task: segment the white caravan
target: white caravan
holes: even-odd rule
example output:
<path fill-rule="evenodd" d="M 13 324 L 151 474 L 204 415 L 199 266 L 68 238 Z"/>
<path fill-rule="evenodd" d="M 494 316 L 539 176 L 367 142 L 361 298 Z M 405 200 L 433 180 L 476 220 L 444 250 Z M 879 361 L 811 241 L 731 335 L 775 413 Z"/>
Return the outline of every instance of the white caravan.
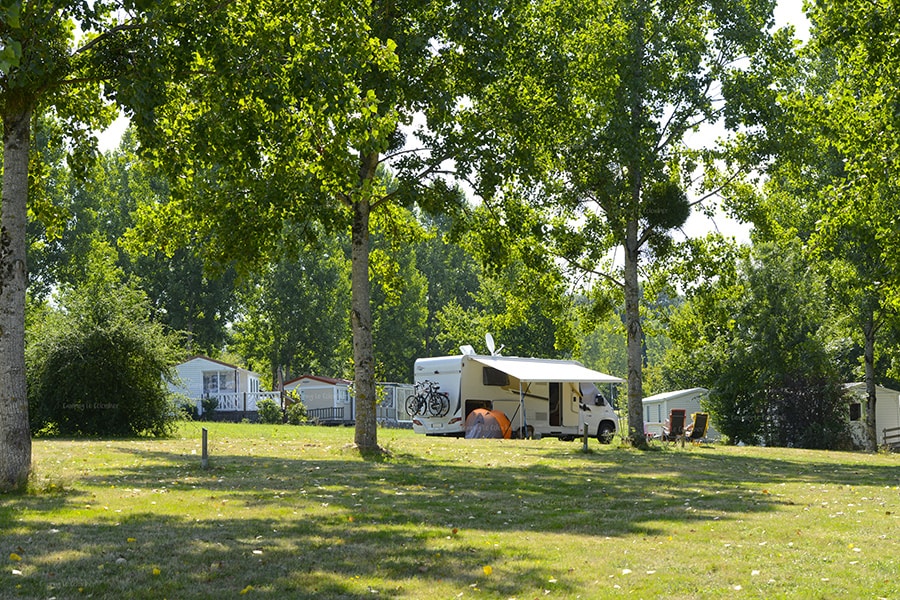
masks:
<path fill-rule="evenodd" d="M 586 426 L 588 435 L 595 436 L 602 442 L 609 442 L 618 430 L 618 419 L 608 395 L 601 394 L 597 387 L 621 383 L 622 379 L 588 369 L 576 361 L 478 355 L 469 353 L 461 355 L 418 359 L 415 363 L 414 376 L 418 391 L 433 388 L 449 397 L 448 409 L 434 411 L 422 410 L 413 416 L 413 430 L 428 435 L 464 436 L 467 415 L 478 408 L 502 411 L 510 421 L 514 437 L 531 436 L 550 436 L 562 439 L 572 439 L 583 434 Z"/>

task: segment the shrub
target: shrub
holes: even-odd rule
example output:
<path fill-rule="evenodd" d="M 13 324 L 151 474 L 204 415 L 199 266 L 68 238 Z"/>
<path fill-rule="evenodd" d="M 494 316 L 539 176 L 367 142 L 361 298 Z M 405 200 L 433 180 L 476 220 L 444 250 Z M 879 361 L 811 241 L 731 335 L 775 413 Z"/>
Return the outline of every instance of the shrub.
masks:
<path fill-rule="evenodd" d="M 177 418 L 177 409 L 166 384 L 172 373 L 170 366 L 175 362 L 177 349 L 174 337 L 166 333 L 162 326 L 150 319 L 151 309 L 145 293 L 124 280 L 114 263 L 113 252 L 98 244 L 92 252 L 88 280 L 78 288 L 63 288 L 57 297 L 58 308 L 46 307 L 29 327 L 26 356 L 29 405 L 33 431 L 54 431 L 62 435 L 163 435 L 169 433 Z"/>
<path fill-rule="evenodd" d="M 176 418 L 182 420 L 194 420 L 198 417 L 196 403 L 189 398 L 180 395 L 175 398 L 174 402 L 176 413 Z"/>
<path fill-rule="evenodd" d="M 201 398 L 201 404 L 203 411 L 203 415 L 205 419 L 210 419 L 213 415 L 218 407 L 219 402 L 217 397 L 206 396 L 206 397 Z"/>
<path fill-rule="evenodd" d="M 275 401 L 269 398 L 265 398 L 257 402 L 257 410 L 260 423 L 273 424 L 278 424 L 283 423 L 283 417 L 281 409 Z"/>
<path fill-rule="evenodd" d="M 287 422 L 292 425 L 300 425 L 308 421 L 308 419 L 305 405 L 300 402 L 296 402 L 287 407 Z"/>

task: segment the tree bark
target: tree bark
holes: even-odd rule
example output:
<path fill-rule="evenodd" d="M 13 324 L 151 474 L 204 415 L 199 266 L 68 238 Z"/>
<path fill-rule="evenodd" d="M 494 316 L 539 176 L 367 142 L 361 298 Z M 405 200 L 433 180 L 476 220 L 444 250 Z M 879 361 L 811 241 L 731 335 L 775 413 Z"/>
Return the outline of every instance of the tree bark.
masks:
<path fill-rule="evenodd" d="M 361 190 L 352 203 L 351 262 L 351 320 L 353 340 L 355 400 L 356 413 L 355 424 L 355 443 L 362 452 L 379 450 L 377 439 L 375 375 L 369 271 L 370 236 L 369 223 L 371 204 L 370 190 L 376 173 L 378 155 L 371 155 L 363 158 L 360 175 Z"/>
<path fill-rule="evenodd" d="M 643 126 L 644 79 L 643 68 L 645 49 L 644 30 L 646 13 L 649 9 L 645 2 L 634 4 L 631 38 L 633 53 L 629 67 L 631 71 L 628 79 L 632 87 L 628 91 L 630 98 L 630 147 L 627 152 L 632 154 L 626 158 L 630 194 L 626 225 L 624 251 L 624 286 L 627 346 L 628 424 L 627 437 L 633 446 L 641 449 L 648 448 L 644 430 L 642 373 L 643 365 L 643 337 L 640 310 L 640 292 L 638 272 L 640 257 L 640 210 L 644 177 L 642 165 L 643 157 L 639 151 Z"/>
<path fill-rule="evenodd" d="M 0 491 L 16 489 L 25 486 L 31 469 L 31 445 L 26 388 L 24 350 L 25 346 L 25 299 L 27 283 L 26 252 L 26 235 L 31 108 L 4 117 L 4 139 L 2 205 L 0 217 Z"/>
<path fill-rule="evenodd" d="M 628 423 L 627 437 L 634 447 L 645 448 L 647 444 L 644 432 L 642 374 L 643 359 L 642 350 L 642 327 L 640 313 L 640 293 L 638 273 L 640 250 L 638 246 L 638 223 L 636 219 L 628 221 L 625 246 L 624 283 L 627 348 L 627 373 Z"/>
<path fill-rule="evenodd" d="M 875 339 L 877 327 L 874 319 L 874 315 L 870 312 L 863 327 L 864 337 L 864 349 L 865 379 L 867 399 L 866 406 L 866 450 L 873 452 L 877 450 L 876 398 L 877 400 L 875 379 L 874 358 Z"/>

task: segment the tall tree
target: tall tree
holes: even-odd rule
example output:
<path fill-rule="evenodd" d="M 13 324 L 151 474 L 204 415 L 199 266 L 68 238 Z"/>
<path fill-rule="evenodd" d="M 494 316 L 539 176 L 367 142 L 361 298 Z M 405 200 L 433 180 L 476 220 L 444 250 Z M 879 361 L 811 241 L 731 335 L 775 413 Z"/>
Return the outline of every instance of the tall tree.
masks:
<path fill-rule="evenodd" d="M 896 81 L 900 56 L 892 40 L 898 35 L 897 10 L 892 2 L 810 2 L 809 16 L 814 25 L 811 41 L 802 51 L 798 70 L 786 76 L 787 90 L 780 98 L 784 113 L 772 125 L 786 142 L 780 144 L 778 156 L 768 168 L 769 180 L 763 197 L 752 214 L 761 238 L 782 241 L 796 237 L 803 241 L 809 263 L 826 277 L 834 306 L 855 329 L 867 391 L 866 423 L 868 450 L 876 449 L 876 386 L 881 343 L 896 318 L 900 287 L 894 225 L 900 215 L 897 202 L 898 138 L 896 133 L 900 120 L 894 107 L 900 102 Z"/>
<path fill-rule="evenodd" d="M 250 261 L 277 255 L 277 240 L 285 221 L 300 226 L 313 220 L 334 228 L 348 226 L 350 233 L 351 273 L 351 316 L 357 412 L 355 442 L 362 451 L 377 450 L 370 280 L 371 221 L 373 213 L 393 204 L 423 203 L 435 206 L 458 197 L 442 177 L 446 160 L 455 156 L 453 143 L 460 129 L 457 114 L 465 94 L 479 89 L 456 86 L 454 79 L 477 72 L 461 54 L 454 38 L 484 37 L 478 29 L 504 22 L 502 12 L 466 3 L 406 1 L 396 2 L 241 0 L 218 6 L 219 10 L 194 16 L 165 51 L 186 80 L 160 90 L 154 110 L 138 112 L 143 142 L 172 170 L 176 199 L 148 218 L 149 229 L 176 239 L 181 224 L 181 239 L 196 231 L 219 255 Z M 424 115 L 426 124 L 405 142 L 417 115 Z M 395 181 L 390 189 L 380 174 L 382 165 L 391 168 Z M 135 89 L 119 94 L 122 101 L 141 103 Z"/>
<path fill-rule="evenodd" d="M 724 277 L 692 293 L 687 302 L 674 313 L 669 330 L 674 342 L 674 349 L 667 358 L 667 369 L 673 378 L 685 377 L 690 385 L 703 385 L 712 388 L 708 405 L 718 429 L 734 442 L 756 443 L 761 440 L 770 445 L 837 448 L 846 445 L 846 404 L 842 399 L 840 374 L 833 353 L 828 296 L 824 278 L 809 267 L 800 242 L 796 239 L 788 244 L 760 243 L 742 260 L 734 277 Z"/>
<path fill-rule="evenodd" d="M 624 297 L 628 366 L 628 437 L 635 446 L 646 446 L 643 428 L 643 338 L 641 308 L 641 270 L 648 261 L 662 260 L 674 246 L 668 232 L 684 224 L 694 205 L 700 204 L 731 179 L 697 176 L 698 167 L 712 166 L 723 155 L 714 148 L 691 150 L 688 137 L 701 125 L 723 124 L 729 129 L 758 117 L 772 99 L 769 87 L 771 65 L 790 45 L 789 35 L 770 36 L 773 2 L 753 0 L 687 0 L 668 2 L 607 0 L 539 3 L 533 27 L 558 34 L 531 54 L 554 66 L 555 78 L 549 79 L 553 94 L 546 94 L 553 134 L 547 140 L 557 150 L 556 181 L 546 188 L 549 209 L 557 214 L 549 233 L 558 250 L 577 270 L 595 274 L 596 283 L 617 286 Z M 620 248 L 617 262 L 610 258 L 610 251 Z M 735 173 L 749 168 L 735 161 Z"/>
<path fill-rule="evenodd" d="M 427 303 L 426 326 L 424 341 L 424 356 L 434 356 L 457 352 L 456 340 L 449 346 L 438 344 L 440 325 L 438 318 L 440 311 L 452 303 L 457 305 L 464 310 L 472 308 L 475 303 L 471 293 L 478 289 L 480 269 L 477 259 L 457 242 L 460 238 L 454 224 L 460 220 L 447 214 L 420 217 L 428 235 L 418 246 L 416 252 L 416 267 L 427 280 Z M 471 339 L 465 343 L 472 343 Z"/>
<path fill-rule="evenodd" d="M 348 267 L 342 242 L 333 236 L 322 235 L 317 242 L 307 247 L 286 251 L 283 259 L 250 276 L 241 289 L 240 298 L 242 304 L 229 347 L 254 367 L 271 373 L 273 387 L 278 382 L 279 372 L 286 379 L 306 374 L 345 377 L 350 363 L 349 344 L 345 343 L 349 326 L 349 314 L 345 299 L 349 293 Z"/>
<path fill-rule="evenodd" d="M 100 79 L 110 74 L 116 66 L 100 60 L 114 55 L 111 48 L 140 18 L 115 2 L 75 1 L 62 4 L 43 0 L 4 2 L 0 11 L 0 114 L 3 122 L 3 166 L 2 213 L 0 233 L 0 490 L 21 486 L 30 472 L 31 452 L 26 393 L 24 355 L 25 292 L 27 284 L 26 251 L 26 226 L 29 203 L 29 166 L 33 118 L 52 109 L 60 119 L 63 133 L 69 138 L 72 155 L 76 158 L 89 156 L 93 137 L 88 133 L 110 120 L 111 114 L 100 99 Z M 84 34 L 76 39 L 76 20 Z"/>
<path fill-rule="evenodd" d="M 119 147 L 98 157 L 93 165 L 84 168 L 84 178 L 67 165 L 63 140 L 57 131 L 58 123 L 46 116 L 37 123 L 35 153 L 39 153 L 42 184 L 32 202 L 32 213 L 41 216 L 28 222 L 30 295 L 40 298 L 62 285 L 77 286 L 90 277 L 89 252 L 96 240 L 103 240 L 119 250 L 118 264 L 147 294 L 154 306 L 156 320 L 181 333 L 186 350 L 214 355 L 225 346 L 226 324 L 234 317 L 235 270 L 227 266 L 205 269 L 196 244 L 178 249 L 169 255 L 159 250 L 150 254 L 129 252 L 117 243 L 134 223 L 133 214 L 139 204 L 164 201 L 170 195 L 165 180 L 152 172 L 151 166 L 137 155 L 135 138 L 130 130 L 126 132 Z"/>

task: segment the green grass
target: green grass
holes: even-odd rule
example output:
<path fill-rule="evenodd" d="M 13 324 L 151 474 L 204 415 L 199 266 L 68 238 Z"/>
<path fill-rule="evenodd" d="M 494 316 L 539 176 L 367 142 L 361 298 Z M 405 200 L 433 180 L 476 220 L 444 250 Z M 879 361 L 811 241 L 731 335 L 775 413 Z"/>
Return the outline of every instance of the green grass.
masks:
<path fill-rule="evenodd" d="M 435 439 L 397 430 L 379 430 L 379 442 L 391 452 L 381 460 L 364 460 L 352 447 L 353 429 L 279 426 L 209 424 L 210 469 L 200 468 L 200 424 L 186 424 L 175 438 L 164 440 L 38 440 L 34 447 L 35 476 L 29 494 L 0 496 L 0 598 L 172 598 L 269 597 L 274 598 L 782 598 L 897 598 L 900 585 L 900 456 L 698 445 L 645 453 L 591 442 L 591 453 L 581 453 L 581 442 Z"/>

